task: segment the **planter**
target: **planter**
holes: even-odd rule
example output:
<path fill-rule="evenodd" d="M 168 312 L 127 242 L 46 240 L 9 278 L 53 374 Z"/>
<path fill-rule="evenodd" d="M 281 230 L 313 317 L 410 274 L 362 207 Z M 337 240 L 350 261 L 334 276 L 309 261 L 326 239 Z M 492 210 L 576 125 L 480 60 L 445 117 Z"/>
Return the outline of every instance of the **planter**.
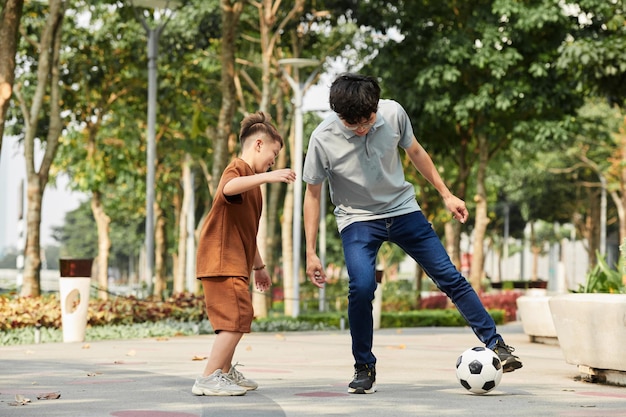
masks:
<path fill-rule="evenodd" d="M 559 343 L 567 363 L 577 365 L 583 377 L 600 382 L 605 382 L 620 385 L 626 385 L 626 321 L 626 294 L 583 293 L 553 296 L 549 299 L 549 304 Z"/>
<path fill-rule="evenodd" d="M 549 301 L 552 297 L 546 295 L 540 294 L 538 295 L 526 295 L 518 297 L 516 301 L 518 314 L 523 326 L 524 333 L 529 336 L 531 342 L 541 343 L 558 344 L 557 335 L 550 308 Z"/>

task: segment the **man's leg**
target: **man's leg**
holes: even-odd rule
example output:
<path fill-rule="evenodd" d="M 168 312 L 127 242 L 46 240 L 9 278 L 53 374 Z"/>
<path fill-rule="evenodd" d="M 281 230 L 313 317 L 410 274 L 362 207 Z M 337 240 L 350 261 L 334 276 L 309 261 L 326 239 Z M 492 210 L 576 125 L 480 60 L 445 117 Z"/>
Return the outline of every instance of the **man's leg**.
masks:
<path fill-rule="evenodd" d="M 505 345 L 502 337 L 497 332 L 495 323 L 484 307 L 478 296 L 468 281 L 464 278 L 451 261 L 439 238 L 421 212 L 415 212 L 410 214 L 394 218 L 390 233 L 390 240 L 404 249 L 410 256 L 416 260 L 435 283 L 452 301 L 479 339 L 490 349 L 495 350 L 504 361 L 503 365 L 509 372 L 522 366 L 520 361 L 510 353 L 514 350 Z"/>
<path fill-rule="evenodd" d="M 384 230 L 384 221 L 354 223 L 343 230 L 341 234 L 345 260 L 349 276 L 348 315 L 352 340 L 352 351 L 355 361 L 355 373 L 353 381 L 349 384 L 349 392 L 356 393 L 375 393 L 375 370 L 376 358 L 372 352 L 373 336 L 373 327 L 372 304 L 377 284 L 375 278 L 375 270 L 376 256 L 382 242 L 377 231 Z"/>

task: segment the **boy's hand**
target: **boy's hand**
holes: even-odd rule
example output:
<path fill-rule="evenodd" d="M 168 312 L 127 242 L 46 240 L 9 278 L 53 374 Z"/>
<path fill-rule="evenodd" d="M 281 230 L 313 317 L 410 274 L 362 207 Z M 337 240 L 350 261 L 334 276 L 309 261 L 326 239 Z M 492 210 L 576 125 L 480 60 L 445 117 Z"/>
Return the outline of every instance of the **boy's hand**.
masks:
<path fill-rule="evenodd" d="M 286 169 L 281 169 L 277 170 L 269 171 L 265 174 L 269 177 L 267 182 L 272 183 L 280 182 L 289 183 L 287 184 L 293 183 L 296 179 L 296 175 L 294 171 L 288 168 L 284 168 Z"/>
<path fill-rule="evenodd" d="M 255 286 L 258 290 L 262 292 L 268 290 L 271 286 L 271 280 L 269 275 L 266 269 L 262 269 L 254 271 Z"/>

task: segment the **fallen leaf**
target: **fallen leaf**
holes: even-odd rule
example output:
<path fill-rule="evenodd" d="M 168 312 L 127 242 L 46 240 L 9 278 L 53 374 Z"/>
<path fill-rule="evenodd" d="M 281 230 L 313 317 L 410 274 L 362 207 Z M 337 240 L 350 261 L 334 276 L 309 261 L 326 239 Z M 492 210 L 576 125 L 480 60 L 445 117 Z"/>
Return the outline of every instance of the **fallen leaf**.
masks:
<path fill-rule="evenodd" d="M 46 400 L 57 399 L 61 397 L 61 396 L 60 392 L 49 392 L 51 393 L 38 394 L 37 397 L 38 400 Z"/>
<path fill-rule="evenodd" d="M 406 345 L 404 344 L 399 344 L 401 345 L 397 345 L 387 346 L 387 349 L 395 349 L 402 350 L 406 349 Z"/>
<path fill-rule="evenodd" d="M 276 334 L 275 337 L 276 339 L 283 340 L 285 339 L 285 336 L 281 334 Z"/>
<path fill-rule="evenodd" d="M 15 397 L 15 402 L 10 402 L 9 405 L 12 406 L 22 406 L 27 404 L 30 403 L 31 400 L 27 398 L 20 394 L 16 394 Z"/>
<path fill-rule="evenodd" d="M 90 344 L 86 343 L 88 344 L 84 344 L 82 347 L 82 349 L 90 349 L 91 345 L 90 347 Z"/>
<path fill-rule="evenodd" d="M 167 337 L 158 337 L 157 336 L 156 341 L 167 341 L 170 339 Z"/>
<path fill-rule="evenodd" d="M 86 376 L 90 377 L 97 376 L 97 375 L 101 375 L 103 373 L 97 372 L 90 372 L 86 374 L 88 375 Z"/>
<path fill-rule="evenodd" d="M 252 346 L 249 345 L 245 347 L 246 351 L 251 351 L 252 350 Z"/>
<path fill-rule="evenodd" d="M 205 356 L 194 355 L 192 358 L 192 361 L 202 361 L 208 358 Z"/>
<path fill-rule="evenodd" d="M 127 356 L 134 356 L 136 355 L 136 351 L 134 349 L 129 351 L 128 351 L 126 355 Z"/>

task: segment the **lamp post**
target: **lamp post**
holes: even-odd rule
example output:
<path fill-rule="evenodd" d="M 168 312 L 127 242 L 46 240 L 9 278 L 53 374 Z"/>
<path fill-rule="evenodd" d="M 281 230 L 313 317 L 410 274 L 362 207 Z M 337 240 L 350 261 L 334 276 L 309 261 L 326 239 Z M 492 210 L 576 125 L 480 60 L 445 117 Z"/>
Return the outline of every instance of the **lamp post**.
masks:
<path fill-rule="evenodd" d="M 294 169 L 296 173 L 296 180 L 294 184 L 293 231 L 292 229 L 293 237 L 292 241 L 293 245 L 293 300 L 292 317 L 298 317 L 299 313 L 299 277 L 300 263 L 301 229 L 302 193 L 303 138 L 302 102 L 304 90 L 308 87 L 314 78 L 317 72 L 315 71 L 310 75 L 305 83 L 299 83 L 286 72 L 282 71 L 283 75 L 290 85 L 294 93 L 294 119 L 295 135 L 294 139 L 295 143 L 294 150 Z M 287 58 L 278 61 L 279 65 L 283 66 L 290 66 L 297 70 L 301 68 L 308 67 L 319 66 L 319 61 L 314 59 L 296 58 Z"/>
<path fill-rule="evenodd" d="M 147 43 L 148 73 L 147 116 L 147 141 L 146 162 L 147 166 L 146 189 L 145 247 L 146 255 L 145 276 L 148 282 L 148 295 L 152 295 L 153 287 L 155 221 L 154 216 L 155 190 L 156 150 L 155 126 L 156 122 L 158 44 L 160 36 L 169 20 L 172 14 L 167 15 L 164 21 L 154 27 L 150 26 L 142 15 L 138 13 L 136 7 L 140 7 L 152 9 L 169 9 L 169 5 L 176 6 L 180 2 L 175 0 L 131 0 L 131 4 L 134 8 L 137 18 L 145 29 L 148 39 Z"/>

